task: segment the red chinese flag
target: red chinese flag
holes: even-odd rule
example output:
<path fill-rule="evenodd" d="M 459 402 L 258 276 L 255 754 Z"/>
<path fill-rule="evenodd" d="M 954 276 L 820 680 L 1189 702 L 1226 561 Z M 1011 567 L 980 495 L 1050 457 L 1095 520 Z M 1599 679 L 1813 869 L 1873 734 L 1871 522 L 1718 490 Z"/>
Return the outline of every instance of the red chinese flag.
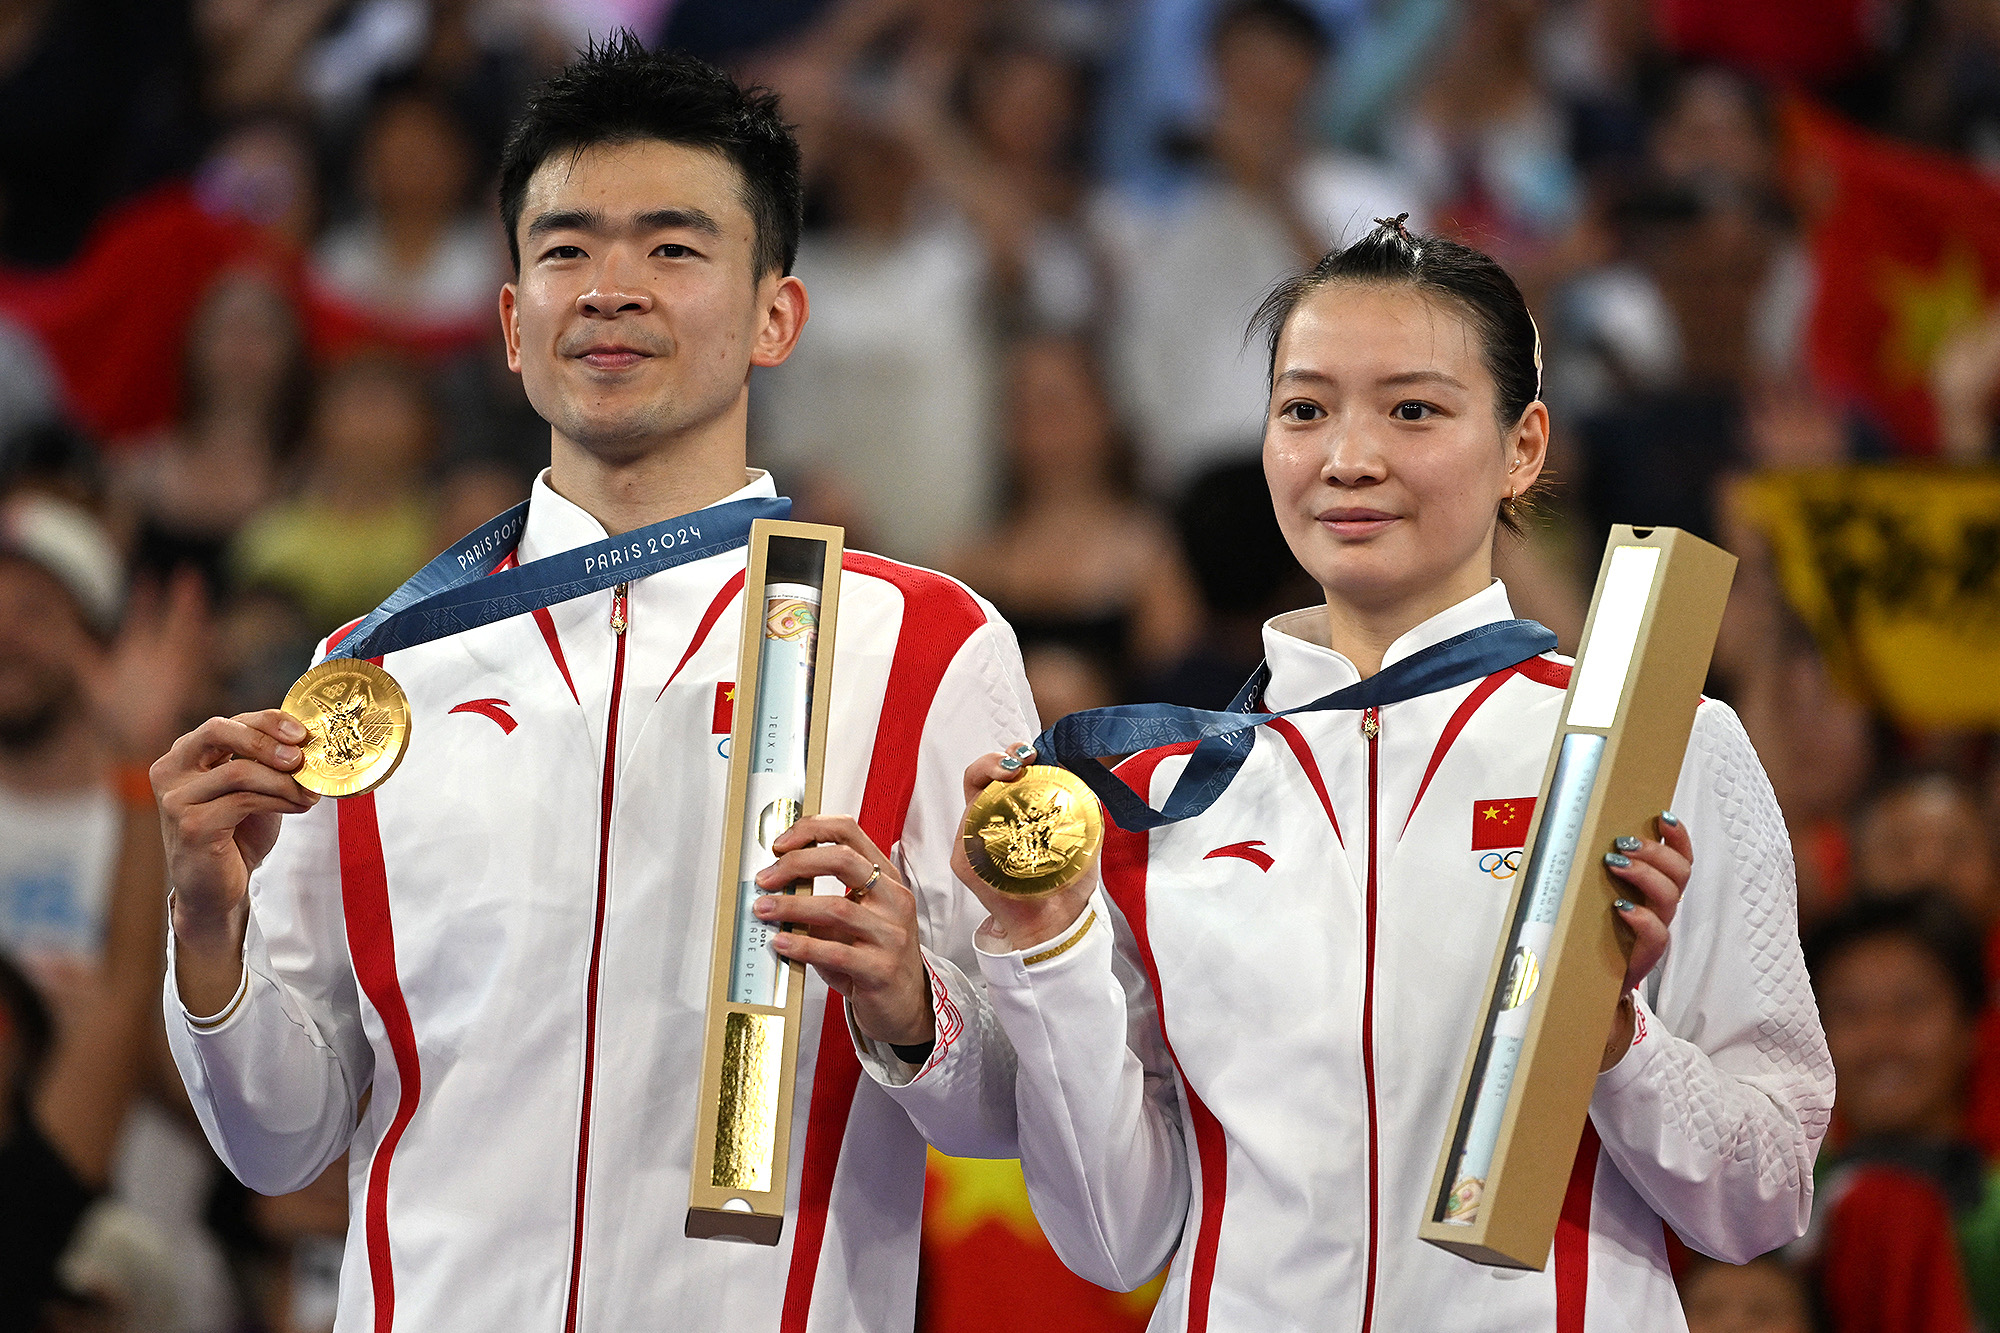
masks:
<path fill-rule="evenodd" d="M 1473 803 L 1471 850 L 1510 849 L 1524 847 L 1537 798 L 1531 797 L 1479 799 Z"/>
<path fill-rule="evenodd" d="M 1807 343 L 1813 368 L 1823 386 L 1874 416 L 1905 454 L 1928 455 L 1937 449 L 1937 423 L 1929 387 L 1930 368 L 1942 343 L 1978 319 L 2000 295 L 2000 189 L 1955 158 L 1873 136 L 1798 101 L 1786 107 L 1792 174 L 1812 216 L 1811 249 L 1818 282 Z"/>
<path fill-rule="evenodd" d="M 712 719 L 712 734 L 722 735 L 731 733 L 733 727 L 733 709 L 736 690 L 735 682 L 720 682 L 716 685 Z"/>

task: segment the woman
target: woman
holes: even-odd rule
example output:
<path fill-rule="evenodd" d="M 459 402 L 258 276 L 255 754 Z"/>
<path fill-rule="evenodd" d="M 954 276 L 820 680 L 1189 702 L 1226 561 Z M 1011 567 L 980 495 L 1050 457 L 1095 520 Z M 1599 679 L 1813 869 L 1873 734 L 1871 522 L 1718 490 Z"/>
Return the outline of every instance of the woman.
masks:
<path fill-rule="evenodd" d="M 958 869 L 992 914 L 977 937 L 990 996 L 1017 1049 L 1021 1160 L 1043 1229 L 1071 1267 L 1108 1287 L 1135 1288 L 1172 1256 L 1155 1330 L 1682 1330 L 1661 1221 L 1694 1248 L 1738 1263 L 1796 1237 L 1807 1222 L 1812 1162 L 1830 1112 L 1832 1074 L 1797 942 L 1789 845 L 1770 788 L 1733 712 L 1702 703 L 1671 813 L 1604 852 L 1633 948 L 1552 1262 L 1538 1274 L 1483 1268 L 1416 1239 L 1512 885 L 1481 870 L 1495 844 L 1472 829 L 1476 810 L 1537 793 L 1569 669 L 1545 654 L 1450 688 L 1358 712 L 1312 711 L 1264 726 L 1236 778 L 1207 810 L 1143 835 L 1110 830 L 1098 885 L 1089 879 L 1051 900 L 1015 902 Z M 1263 457 L 1275 507 L 1294 554 L 1324 588 L 1326 605 L 1277 617 L 1266 627 L 1266 710 L 1291 709 L 1389 669 L 1421 649 L 1513 615 L 1490 571 L 1495 530 L 1540 474 L 1548 437 L 1534 328 L 1515 285 L 1489 257 L 1447 241 L 1412 237 L 1394 220 L 1275 291 L 1260 314 L 1273 372 Z M 1119 775 L 1158 808 L 1187 761 L 1184 745 L 1135 755 Z M 967 793 L 1020 768 L 1019 752 L 973 765 Z"/>
<path fill-rule="evenodd" d="M 1072 335 L 1054 334 L 1021 339 L 1011 351 L 1005 388 L 1008 424 L 1003 461 L 1005 508 L 999 522 L 976 535 L 945 567 L 998 604 L 1022 645 L 1041 717 L 1062 716 L 1054 705 L 1075 693 L 1054 688 L 1060 678 L 1047 667 L 1068 658 L 1101 677 L 1099 704 L 1125 697 L 1124 687 L 1135 673 L 1165 669 L 1186 651 L 1200 615 L 1194 589 L 1172 531 L 1139 497 L 1131 480 L 1131 460 L 1088 348 Z M 1060 561 L 1026 558 L 1033 552 L 1062 551 Z"/>

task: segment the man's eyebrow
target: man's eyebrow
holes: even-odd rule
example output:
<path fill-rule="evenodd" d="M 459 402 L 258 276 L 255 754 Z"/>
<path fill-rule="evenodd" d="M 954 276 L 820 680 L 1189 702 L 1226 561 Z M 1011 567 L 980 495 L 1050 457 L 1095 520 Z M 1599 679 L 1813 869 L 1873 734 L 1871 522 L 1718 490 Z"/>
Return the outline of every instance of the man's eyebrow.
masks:
<path fill-rule="evenodd" d="M 721 227 L 711 215 L 698 208 L 666 208 L 640 213 L 635 220 L 639 230 L 688 229 L 713 237 L 721 236 Z"/>
<path fill-rule="evenodd" d="M 606 218 L 600 211 L 589 209 L 561 209 L 548 211 L 537 215 L 529 223 L 526 234 L 530 237 L 537 237 L 559 230 L 576 230 L 600 232 L 606 230 Z"/>
<path fill-rule="evenodd" d="M 574 230 L 603 234 L 616 230 L 607 215 L 597 209 L 556 209 L 539 214 L 530 221 L 526 233 L 532 238 L 563 230 Z M 721 228 L 712 216 L 698 208 L 666 208 L 647 211 L 634 216 L 630 230 L 643 232 L 677 228 L 691 230 L 710 236 L 721 236 Z"/>

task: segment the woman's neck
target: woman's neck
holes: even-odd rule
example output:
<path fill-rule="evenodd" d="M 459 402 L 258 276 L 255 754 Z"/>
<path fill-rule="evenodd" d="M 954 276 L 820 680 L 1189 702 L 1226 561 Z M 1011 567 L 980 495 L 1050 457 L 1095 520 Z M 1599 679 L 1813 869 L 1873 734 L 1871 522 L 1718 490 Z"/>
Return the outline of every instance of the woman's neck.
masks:
<path fill-rule="evenodd" d="M 1491 571 L 1482 574 L 1475 583 L 1457 580 L 1418 595 L 1386 603 L 1357 602 L 1327 588 L 1327 646 L 1346 657 L 1364 680 L 1381 671 L 1386 654 L 1396 641 L 1425 622 L 1490 585 Z"/>

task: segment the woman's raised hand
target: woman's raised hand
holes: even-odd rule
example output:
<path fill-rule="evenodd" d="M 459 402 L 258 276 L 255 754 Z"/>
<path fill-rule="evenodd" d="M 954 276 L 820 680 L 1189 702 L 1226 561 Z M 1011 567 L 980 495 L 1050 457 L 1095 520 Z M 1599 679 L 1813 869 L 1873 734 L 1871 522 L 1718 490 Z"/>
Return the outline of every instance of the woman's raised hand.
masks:
<path fill-rule="evenodd" d="M 1025 949 L 1052 939 L 1066 931 L 1082 914 L 1099 880 L 1095 865 L 1072 885 L 1041 897 L 1025 898 L 1003 893 L 980 879 L 968 860 L 961 840 L 954 848 L 952 864 L 956 874 L 992 914 L 977 934 L 982 941 L 1010 952 Z M 1031 745 L 1021 743 L 1006 752 L 989 753 L 972 763 L 965 772 L 965 798 L 968 806 L 992 781 L 1015 782 L 1037 754 Z"/>

